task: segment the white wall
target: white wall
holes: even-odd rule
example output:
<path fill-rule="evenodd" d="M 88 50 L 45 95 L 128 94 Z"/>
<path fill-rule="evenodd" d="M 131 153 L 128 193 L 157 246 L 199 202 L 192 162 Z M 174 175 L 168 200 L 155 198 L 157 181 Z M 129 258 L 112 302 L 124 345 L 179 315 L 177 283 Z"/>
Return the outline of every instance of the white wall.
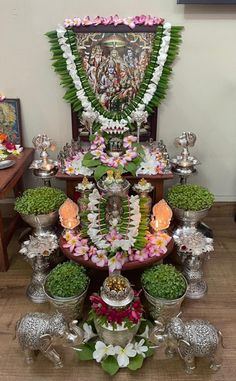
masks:
<path fill-rule="evenodd" d="M 236 51 L 235 47 L 236 27 L 236 6 L 187 6 L 177 5 L 175 0 L 126 0 L 114 1 L 102 0 L 98 1 L 90 0 L 83 1 L 73 0 L 0 0 L 0 38 L 1 42 L 0 69 L 0 89 L 7 97 L 19 97 L 21 101 L 23 121 L 25 145 L 30 146 L 33 135 L 44 132 L 56 140 L 59 147 L 71 138 L 70 106 L 62 100 L 63 90 L 59 84 L 59 79 L 51 67 L 49 45 L 44 33 L 53 29 L 67 17 L 90 15 L 108 15 L 117 13 L 122 17 L 145 13 L 163 17 L 175 25 L 181 25 L 185 27 L 180 55 L 175 64 L 170 88 L 166 99 L 160 106 L 158 136 L 165 141 L 171 154 L 175 153 L 176 149 L 173 145 L 173 139 L 185 130 L 194 131 L 198 137 L 197 144 L 192 152 L 203 162 L 199 169 L 199 174 L 191 180 L 208 187 L 216 196 L 217 200 L 226 201 L 236 200 L 236 173 L 235 169 L 236 117 Z"/>

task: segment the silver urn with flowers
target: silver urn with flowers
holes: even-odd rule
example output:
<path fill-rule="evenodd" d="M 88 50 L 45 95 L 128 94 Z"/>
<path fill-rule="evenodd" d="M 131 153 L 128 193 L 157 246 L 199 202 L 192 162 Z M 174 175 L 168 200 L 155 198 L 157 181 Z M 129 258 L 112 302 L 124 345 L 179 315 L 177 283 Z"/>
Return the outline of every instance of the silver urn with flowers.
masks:
<path fill-rule="evenodd" d="M 132 341 L 139 328 L 142 315 L 142 307 L 139 296 L 134 291 L 131 287 L 128 279 L 120 275 L 114 274 L 106 278 L 101 289 L 100 296 L 95 294 L 90 297 L 92 304 L 92 308 L 90 313 L 95 325 L 99 338 L 107 345 L 111 344 L 115 346 L 117 345 L 124 347 L 130 342 Z"/>
<path fill-rule="evenodd" d="M 206 280 L 204 278 L 204 273 L 203 269 L 205 260 L 210 257 L 210 252 L 214 251 L 213 244 L 213 239 L 204 236 L 201 232 L 197 231 L 194 227 L 185 227 L 176 230 L 173 237 L 178 248 L 178 254 L 181 260 L 183 267 L 183 273 L 186 278 L 188 282 L 188 288 L 187 292 L 186 297 L 192 299 L 199 299 L 206 294 L 208 289 Z"/>
<path fill-rule="evenodd" d="M 46 296 L 44 292 L 43 285 L 47 275 L 50 269 L 56 260 L 58 245 L 58 241 L 56 236 L 52 234 L 50 234 L 43 236 L 30 236 L 28 240 L 24 241 L 19 252 L 24 256 L 26 260 L 30 263 L 33 270 L 31 281 L 27 289 L 26 295 L 35 303 L 43 303 L 47 301 Z"/>
<path fill-rule="evenodd" d="M 85 176 L 80 184 L 79 182 L 75 188 L 76 192 L 77 190 L 80 194 L 80 197 L 79 197 L 77 202 L 79 207 L 80 214 L 86 212 L 87 208 L 88 208 L 89 196 L 89 195 L 93 190 L 95 186 L 95 184 L 87 179 Z"/>

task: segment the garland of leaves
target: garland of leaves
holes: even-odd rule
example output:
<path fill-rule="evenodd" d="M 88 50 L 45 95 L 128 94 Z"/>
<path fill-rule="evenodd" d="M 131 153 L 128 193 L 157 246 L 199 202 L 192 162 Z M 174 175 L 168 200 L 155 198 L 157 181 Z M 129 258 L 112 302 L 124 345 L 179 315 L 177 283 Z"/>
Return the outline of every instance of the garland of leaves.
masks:
<path fill-rule="evenodd" d="M 98 114 L 98 122 L 94 122 L 93 127 L 93 132 L 99 130 L 101 126 L 105 124 L 118 125 L 122 127 L 128 126 L 131 129 L 131 113 L 135 111 L 145 110 L 151 114 L 156 106 L 157 107 L 165 96 L 172 64 L 178 52 L 179 45 L 181 40 L 181 33 L 182 27 L 172 27 L 170 23 L 166 23 L 162 26 L 158 26 L 154 41 L 150 62 L 146 70 L 138 92 L 125 110 L 120 112 L 108 111 L 103 108 L 92 89 L 82 64 L 80 55 L 76 47 L 76 33 L 72 30 L 67 30 L 61 27 L 54 31 L 47 33 L 51 44 L 52 57 L 54 70 L 60 75 L 62 86 L 68 88 L 64 97 L 66 101 L 72 104 L 74 111 L 82 112 L 95 110 Z"/>

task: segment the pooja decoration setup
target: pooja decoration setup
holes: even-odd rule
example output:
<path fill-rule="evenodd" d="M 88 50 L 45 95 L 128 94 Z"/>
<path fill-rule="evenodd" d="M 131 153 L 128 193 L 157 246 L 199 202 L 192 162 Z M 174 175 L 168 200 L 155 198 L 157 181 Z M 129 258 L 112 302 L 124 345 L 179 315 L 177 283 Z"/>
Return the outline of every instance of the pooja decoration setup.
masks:
<path fill-rule="evenodd" d="M 181 37 L 181 27 L 174 27 L 163 19 L 144 15 L 122 19 L 116 15 L 111 17 L 81 18 L 66 19 L 64 25 L 47 34 L 50 41 L 54 69 L 60 76 L 62 86 L 67 89 L 64 98 L 72 107 L 72 127 L 73 139 L 62 148 L 58 156 L 58 162 L 49 159 L 47 151 L 55 146 L 46 134 L 33 138 L 34 146 L 41 151 L 40 160 L 34 162 L 32 167 L 35 175 L 44 179 L 46 187 L 26 191 L 16 202 L 16 209 L 34 229 L 34 235 L 24 243 L 20 251 L 28 259 L 33 260 L 33 276 L 29 290 L 38 287 L 42 296 L 57 312 L 52 315 L 38 313 L 28 314 L 17 323 L 16 330 L 18 339 L 28 363 L 32 362 L 34 350 L 38 350 L 52 361 L 56 367 L 62 367 L 62 360 L 53 345 L 53 339 L 61 335 L 62 342 L 77 352 L 79 360 L 94 360 L 111 376 L 116 374 L 120 368 L 127 368 L 134 371 L 142 367 L 144 359 L 150 356 L 162 343 L 166 345 L 166 356 L 171 357 L 177 352 L 184 361 L 188 374 L 195 369 L 194 357 L 208 357 L 211 361 L 211 368 L 216 371 L 221 364 L 215 360 L 216 350 L 222 337 L 220 331 L 207 321 L 197 320 L 185 322 L 180 319 L 180 309 L 185 297 L 200 298 L 206 293 L 206 283 L 203 279 L 202 263 L 207 253 L 213 250 L 212 240 L 199 232 L 198 222 L 205 217 L 214 200 L 213 195 L 205 188 L 195 185 L 185 184 L 187 177 L 195 171 L 195 166 L 200 162 L 189 154 L 188 147 L 194 145 L 197 135 L 184 131 L 175 143 L 184 148 L 180 156 L 170 159 L 165 145 L 162 140 L 156 142 L 156 109 L 165 95 L 173 61 L 177 55 Z M 89 295 L 91 307 L 85 321 L 83 307 L 90 283 L 95 283 L 86 268 L 107 271 L 107 276 L 98 292 Z M 47 255 L 59 244 L 54 229 L 59 212 L 61 231 L 59 246 L 64 255 L 70 260 L 59 264 L 49 272 Z M 57 178 L 74 180 L 73 187 L 78 194 L 78 201 L 71 193 L 67 184 L 67 196 L 61 191 L 50 187 L 50 177 L 56 174 Z M 120 272 L 132 269 L 145 269 L 140 276 L 142 290 L 136 290 Z M 172 251 L 175 241 L 182 264 L 182 273 L 172 265 L 162 264 L 162 260 Z M 167 203 L 163 198 L 163 180 L 173 177 L 171 170 L 180 176 L 181 183 L 169 189 Z M 172 233 L 169 227 L 173 214 L 177 220 Z M 161 179 L 159 194 L 156 187 L 156 179 Z M 145 309 L 141 301 L 141 292 L 146 301 Z M 148 314 L 153 322 L 145 320 Z M 52 234 L 52 242 L 47 239 Z"/>

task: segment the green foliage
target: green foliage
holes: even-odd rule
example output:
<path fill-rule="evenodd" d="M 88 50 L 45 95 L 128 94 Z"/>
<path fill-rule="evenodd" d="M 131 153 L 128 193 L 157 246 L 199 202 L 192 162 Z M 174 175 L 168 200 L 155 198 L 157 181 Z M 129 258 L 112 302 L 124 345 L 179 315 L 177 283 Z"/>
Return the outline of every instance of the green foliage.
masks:
<path fill-rule="evenodd" d="M 108 374 L 112 376 L 116 374 L 118 372 L 119 368 L 118 362 L 114 356 L 109 356 L 105 358 L 101 363 L 103 370 L 107 372 Z"/>
<path fill-rule="evenodd" d="M 78 354 L 79 360 L 84 361 L 93 360 L 93 353 L 95 349 L 95 343 L 86 343 L 82 345 L 81 345 L 78 351 Z"/>
<path fill-rule="evenodd" d="M 141 368 L 143 364 L 144 358 L 141 354 L 138 354 L 134 357 L 129 359 L 128 369 L 129 367 L 129 369 L 134 371 Z"/>
<path fill-rule="evenodd" d="M 186 210 L 197 211 L 201 210 L 206 209 L 212 206 L 214 201 L 214 197 L 212 193 L 208 191 L 208 189 L 198 185 L 186 184 L 180 185 L 182 184 L 178 184 L 169 189 L 167 199 L 171 207 L 173 207 Z"/>
<path fill-rule="evenodd" d="M 88 284 L 89 280 L 88 275 L 87 277 L 85 268 L 74 263 L 70 262 L 64 262 L 66 263 L 59 264 L 52 270 L 48 276 L 46 283 L 46 292 L 53 297 L 70 297 L 80 295 L 86 288 Z"/>
<path fill-rule="evenodd" d="M 66 194 L 62 191 L 58 189 L 54 188 L 46 187 L 35 188 L 26 190 L 21 197 L 17 198 L 15 204 L 15 210 L 20 213 L 25 215 L 29 215 L 33 214 L 34 215 L 47 214 L 54 211 L 58 210 L 59 208 L 67 198 Z"/>
<path fill-rule="evenodd" d="M 158 298 L 162 298 L 170 300 L 176 299 L 182 296 L 186 289 L 186 284 L 184 279 L 181 273 L 176 270 L 174 266 L 166 264 L 160 264 L 162 265 L 155 266 L 151 268 L 144 271 L 141 278 L 144 289 L 152 296 Z"/>

